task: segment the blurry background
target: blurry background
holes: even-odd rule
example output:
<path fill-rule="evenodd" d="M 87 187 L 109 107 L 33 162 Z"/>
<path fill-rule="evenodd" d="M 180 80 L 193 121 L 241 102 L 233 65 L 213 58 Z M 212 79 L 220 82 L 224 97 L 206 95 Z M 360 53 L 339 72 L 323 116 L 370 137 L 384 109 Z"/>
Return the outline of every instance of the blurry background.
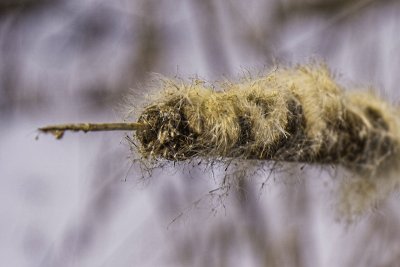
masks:
<path fill-rule="evenodd" d="M 400 2 L 395 0 L 226 0 L 181 0 L 167 1 L 139 0 L 0 0 L 0 266 L 397 266 L 400 261 L 400 232 L 399 195 L 394 195 L 375 212 L 350 225 L 337 221 L 330 177 L 327 171 L 300 166 L 269 176 L 269 169 L 240 181 L 240 190 L 233 188 L 223 200 L 205 195 L 217 187 L 224 170 L 215 173 L 201 166 L 154 171 L 152 178 L 140 183 L 141 171 L 135 164 L 132 168 L 132 155 L 123 133 L 67 134 L 61 142 L 49 136 L 42 136 L 35 142 L 37 127 L 54 123 L 122 120 L 123 115 L 117 111 L 127 93 L 141 95 L 146 93 L 146 83 L 153 72 L 169 76 L 193 77 L 197 75 L 211 81 L 227 77 L 234 77 L 248 71 L 252 73 L 265 72 L 277 63 L 281 64 L 309 62 L 312 58 L 325 60 L 342 83 L 363 90 L 373 87 L 386 99 L 396 104 L 399 100 L 398 77 L 400 70 Z"/>

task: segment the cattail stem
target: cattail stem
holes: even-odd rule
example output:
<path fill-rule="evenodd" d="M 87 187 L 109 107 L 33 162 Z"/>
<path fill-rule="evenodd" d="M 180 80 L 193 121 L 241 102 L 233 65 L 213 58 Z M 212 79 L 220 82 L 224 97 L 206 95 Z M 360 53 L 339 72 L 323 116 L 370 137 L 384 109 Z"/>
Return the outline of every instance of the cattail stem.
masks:
<path fill-rule="evenodd" d="M 143 124 L 139 123 L 118 122 L 120 123 L 87 123 L 69 124 L 51 125 L 40 128 L 38 130 L 43 133 L 50 133 L 54 135 L 57 139 L 61 139 L 66 131 L 72 131 L 76 132 L 81 131 L 85 132 L 100 131 L 134 131 L 142 128 Z"/>

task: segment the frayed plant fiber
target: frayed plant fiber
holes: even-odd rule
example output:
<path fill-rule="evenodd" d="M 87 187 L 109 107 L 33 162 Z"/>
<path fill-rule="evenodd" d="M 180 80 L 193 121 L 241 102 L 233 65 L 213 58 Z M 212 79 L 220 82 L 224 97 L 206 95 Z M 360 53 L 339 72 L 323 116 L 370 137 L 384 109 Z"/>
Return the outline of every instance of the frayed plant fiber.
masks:
<path fill-rule="evenodd" d="M 342 166 L 355 176 L 349 181 L 343 182 L 341 193 L 343 212 L 360 213 L 399 185 L 400 181 L 397 165 L 399 161 L 399 111 L 369 92 L 347 92 L 335 81 L 327 68 L 321 64 L 296 66 L 292 68 L 280 68 L 262 77 L 254 78 L 245 78 L 238 82 L 225 82 L 215 85 L 209 85 L 200 79 L 191 82 L 163 79 L 159 95 L 148 104 L 139 116 L 138 122 L 144 126 L 135 132 L 139 145 L 139 152 L 145 159 L 165 159 L 173 161 L 184 161 L 196 158 L 213 160 L 229 158 L 248 160 L 261 160 Z"/>

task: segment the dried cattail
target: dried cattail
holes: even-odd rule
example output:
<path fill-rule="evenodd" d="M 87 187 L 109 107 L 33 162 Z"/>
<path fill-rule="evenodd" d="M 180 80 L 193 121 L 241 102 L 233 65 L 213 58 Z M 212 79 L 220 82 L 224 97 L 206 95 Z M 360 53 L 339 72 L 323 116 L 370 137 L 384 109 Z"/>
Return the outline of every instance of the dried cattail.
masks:
<path fill-rule="evenodd" d="M 398 110 L 370 93 L 362 92 L 346 92 L 333 79 L 327 68 L 322 65 L 308 65 L 277 69 L 265 76 L 254 79 L 248 78 L 236 83 L 226 82 L 219 84 L 220 90 L 216 90 L 217 85 L 209 85 L 200 79 L 189 82 L 164 79 L 159 90 L 159 96 L 152 99 L 139 115 L 136 123 L 63 125 L 40 128 L 44 132 L 50 132 L 61 138 L 64 131 L 119 130 L 136 130 L 136 139 L 138 143 L 138 151 L 144 159 L 164 159 L 172 161 L 184 161 L 196 158 L 212 160 L 219 159 L 235 159 L 340 165 L 353 174 L 353 178 L 343 182 L 340 191 L 341 197 L 340 208 L 342 212 L 351 215 L 358 215 L 399 186 L 400 180 L 398 173 L 400 134 Z"/>
<path fill-rule="evenodd" d="M 234 158 L 328 164 L 338 164 L 355 171 L 377 171 L 388 160 L 398 153 L 399 145 L 399 124 L 395 110 L 371 94 L 363 93 L 346 93 L 333 80 L 327 69 L 321 66 L 302 66 L 291 69 L 279 69 L 262 78 L 246 80 L 240 83 L 223 83 L 220 92 L 202 82 L 182 83 L 171 81 L 163 83 L 161 96 L 144 109 L 137 122 L 144 126 L 135 132 L 140 144 L 140 153 L 147 158 L 163 158 L 176 161 L 187 160 L 194 157 L 207 158 Z"/>
<path fill-rule="evenodd" d="M 343 179 L 339 192 L 339 209 L 341 214 L 350 219 L 365 212 L 399 186 L 400 182 L 398 165 L 400 161 L 399 152 L 400 139 L 398 110 L 378 98 L 371 93 L 361 92 L 346 92 L 334 80 L 326 67 L 318 65 L 278 69 L 261 78 L 253 79 L 246 79 L 239 83 L 224 82 L 218 91 L 198 79 L 190 83 L 168 80 L 162 82 L 161 95 L 150 103 L 140 115 L 138 121 L 143 127 L 136 131 L 140 154 L 145 158 L 178 161 L 189 160 L 194 158 L 219 159 L 231 158 L 247 160 L 251 159 L 316 164 L 342 165 L 352 175 L 351 179 Z"/>

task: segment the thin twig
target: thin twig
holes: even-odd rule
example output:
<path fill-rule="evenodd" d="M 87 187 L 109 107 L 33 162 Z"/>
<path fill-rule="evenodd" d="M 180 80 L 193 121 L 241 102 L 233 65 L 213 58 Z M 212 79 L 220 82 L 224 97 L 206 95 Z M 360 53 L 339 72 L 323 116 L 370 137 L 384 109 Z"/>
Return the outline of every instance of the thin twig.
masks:
<path fill-rule="evenodd" d="M 54 135 L 57 139 L 61 139 L 66 131 L 72 131 L 76 132 L 81 131 L 85 132 L 100 131 L 134 131 L 139 129 L 144 125 L 140 123 L 135 123 L 121 122 L 119 123 L 87 123 L 69 124 L 51 125 L 44 127 L 39 128 L 38 130 L 43 133 L 50 133 Z"/>

